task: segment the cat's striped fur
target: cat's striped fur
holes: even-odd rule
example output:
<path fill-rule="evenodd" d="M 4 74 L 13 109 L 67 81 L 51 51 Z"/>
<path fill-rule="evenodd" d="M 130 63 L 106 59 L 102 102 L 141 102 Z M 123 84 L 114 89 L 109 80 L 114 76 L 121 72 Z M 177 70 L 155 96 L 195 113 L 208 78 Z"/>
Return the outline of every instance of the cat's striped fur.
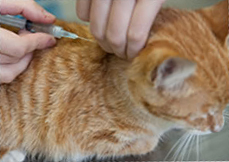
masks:
<path fill-rule="evenodd" d="M 56 161 L 64 159 L 70 160 L 80 160 L 95 155 L 101 158 L 108 156 L 120 156 L 132 154 L 144 154 L 153 150 L 156 146 L 160 136 L 169 129 L 178 126 L 189 130 L 210 131 L 220 131 L 215 127 L 223 124 L 222 112 L 229 99 L 229 80 L 228 70 L 229 62 L 227 49 L 224 44 L 227 33 L 227 0 L 213 7 L 197 11 L 184 11 L 173 9 L 163 9 L 159 14 L 152 29 L 152 33 L 146 46 L 132 62 L 125 61 L 102 51 L 96 43 L 79 40 L 60 39 L 54 48 L 36 52 L 28 69 L 11 83 L 0 85 L 0 153 L 2 157 L 7 151 L 19 149 L 34 155 L 38 153 Z M 86 27 L 74 24 L 59 22 L 67 30 L 74 32 L 83 37 L 93 39 Z M 212 13 L 219 16 L 211 17 Z"/>

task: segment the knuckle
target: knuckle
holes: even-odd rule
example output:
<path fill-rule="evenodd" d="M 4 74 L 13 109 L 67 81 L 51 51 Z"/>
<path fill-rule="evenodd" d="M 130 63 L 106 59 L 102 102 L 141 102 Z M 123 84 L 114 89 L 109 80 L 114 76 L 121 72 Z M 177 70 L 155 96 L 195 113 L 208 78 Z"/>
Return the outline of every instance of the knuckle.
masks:
<path fill-rule="evenodd" d="M 20 48 L 15 48 L 14 52 L 14 56 L 18 58 L 20 58 L 24 56 L 26 51 L 26 50 L 27 49 L 23 48 L 18 47 Z"/>
<path fill-rule="evenodd" d="M 100 41 L 104 41 L 105 39 L 105 34 L 101 31 L 93 27 L 91 27 L 91 29 L 90 29 L 92 34 L 95 38 L 96 40 Z"/>
<path fill-rule="evenodd" d="M 121 38 L 123 37 L 121 35 L 117 35 L 111 34 L 108 33 L 107 35 L 107 39 L 109 43 L 112 47 L 117 48 L 121 47 L 125 42 L 125 38 Z"/>
<path fill-rule="evenodd" d="M 9 54 L 13 57 L 20 58 L 24 56 L 26 52 L 26 48 L 27 48 L 25 43 L 24 43 L 22 39 L 17 40 L 21 42 L 20 43 L 15 44 L 15 46 L 8 51 L 8 55 Z"/>
<path fill-rule="evenodd" d="M 9 54 L 14 58 L 19 58 L 23 57 L 25 53 L 25 49 L 24 48 L 14 47 L 16 48 L 9 50 L 11 51 L 6 52 Z"/>
<path fill-rule="evenodd" d="M 21 60 L 17 57 L 10 57 L 9 63 L 10 63 L 14 64 L 19 62 Z"/>
<path fill-rule="evenodd" d="M 128 34 L 128 40 L 132 42 L 140 42 L 146 39 L 147 34 L 144 32 L 136 32 L 130 31 Z"/>
<path fill-rule="evenodd" d="M 17 63 L 21 60 L 18 58 L 14 57 L 12 62 L 15 63 Z"/>

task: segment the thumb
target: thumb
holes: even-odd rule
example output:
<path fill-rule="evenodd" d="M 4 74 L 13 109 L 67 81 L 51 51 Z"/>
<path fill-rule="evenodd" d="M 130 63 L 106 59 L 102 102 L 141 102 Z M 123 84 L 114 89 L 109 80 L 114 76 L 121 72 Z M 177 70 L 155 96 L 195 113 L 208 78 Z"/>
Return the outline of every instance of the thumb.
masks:
<path fill-rule="evenodd" d="M 25 53 L 29 53 L 37 49 L 43 49 L 54 46 L 56 43 L 56 39 L 52 36 L 48 34 L 42 33 L 31 33 L 27 31 L 23 30 L 22 29 L 19 33 L 19 34 L 21 38 L 21 42 L 22 40 L 25 49 Z"/>

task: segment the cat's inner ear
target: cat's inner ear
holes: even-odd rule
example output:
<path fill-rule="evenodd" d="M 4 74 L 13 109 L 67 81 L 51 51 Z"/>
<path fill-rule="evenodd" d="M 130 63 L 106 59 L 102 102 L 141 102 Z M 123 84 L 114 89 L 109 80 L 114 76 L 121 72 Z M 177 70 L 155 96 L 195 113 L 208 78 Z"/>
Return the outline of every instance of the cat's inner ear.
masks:
<path fill-rule="evenodd" d="M 185 80 L 194 74 L 196 69 L 196 64 L 193 62 L 183 58 L 177 57 L 171 57 L 162 62 L 162 64 L 157 67 L 156 72 L 156 76 L 152 76 L 156 87 L 158 88 L 159 87 L 165 89 L 175 88 L 182 84 Z"/>

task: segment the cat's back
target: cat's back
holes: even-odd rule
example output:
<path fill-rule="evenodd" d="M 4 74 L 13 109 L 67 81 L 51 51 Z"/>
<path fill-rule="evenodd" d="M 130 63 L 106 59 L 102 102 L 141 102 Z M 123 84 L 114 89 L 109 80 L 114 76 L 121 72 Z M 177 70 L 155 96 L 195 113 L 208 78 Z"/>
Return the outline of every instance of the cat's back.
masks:
<path fill-rule="evenodd" d="M 42 139 L 47 135 L 50 125 L 55 125 L 60 128 L 62 128 L 61 121 L 66 120 L 66 116 L 73 114 L 77 114 L 84 113 L 85 107 L 89 107 L 90 100 L 96 100 L 97 96 L 101 95 L 102 91 L 103 81 L 106 65 L 104 58 L 106 54 L 99 48 L 97 44 L 92 41 L 65 39 L 58 40 L 55 47 L 48 49 L 34 52 L 33 59 L 26 71 L 19 76 L 10 84 L 2 84 L 0 88 L 0 122 L 3 124 L 1 128 L 0 132 L 4 132 L 1 140 L 14 141 L 16 139 L 9 139 L 9 134 L 14 134 L 16 129 L 20 135 L 18 136 L 16 141 L 20 141 L 24 138 L 31 140 L 38 136 L 38 139 Z M 89 33 L 87 27 L 69 23 L 60 22 L 63 27 L 67 30 L 75 33 L 85 38 L 92 39 L 92 37 Z M 14 128 L 8 130 L 8 134 L 3 130 L 8 128 Z M 24 131 L 31 132 L 28 134 L 24 134 Z M 70 119 L 74 121 L 78 119 Z M 39 130 L 40 134 L 36 134 Z"/>
<path fill-rule="evenodd" d="M 69 23 L 58 21 L 57 24 L 63 26 L 65 30 L 75 33 L 92 41 L 81 40 L 79 39 L 74 40 L 74 39 L 63 38 L 57 41 L 57 45 L 55 47 L 40 51 L 35 51 L 31 62 L 27 69 L 10 84 L 5 84 L 1 85 L 1 89 L 8 92 L 13 91 L 18 93 L 16 94 L 20 94 L 20 89 L 22 89 L 21 95 L 25 95 L 28 94 L 30 98 L 36 98 L 39 100 L 48 96 L 55 93 L 53 92 L 61 91 L 65 97 L 65 90 L 70 90 L 74 87 L 82 87 L 81 85 L 90 81 L 96 81 L 99 77 L 101 80 L 100 72 L 103 65 L 101 61 L 105 55 L 105 54 L 98 46 L 94 41 L 88 30 L 87 26 L 78 25 L 74 23 Z M 56 94 L 56 98 L 59 94 Z M 61 98 L 63 96 L 58 96 Z"/>
<path fill-rule="evenodd" d="M 111 127 L 112 122 L 108 124 L 109 114 L 104 102 L 103 96 L 107 96 L 107 94 L 112 94 L 112 88 L 105 88 L 114 86 L 111 84 L 107 85 L 107 66 L 109 63 L 109 58 L 114 56 L 107 56 L 96 43 L 92 41 L 65 39 L 57 40 L 57 45 L 49 49 L 34 52 L 33 59 L 27 69 L 10 84 L 2 84 L 0 88 L 0 145 L 7 143 L 11 147 L 25 146 L 29 150 L 33 150 L 31 154 L 39 152 L 46 154 L 51 154 L 56 155 L 56 152 L 59 152 L 58 156 L 62 156 L 62 154 L 68 154 L 70 150 L 62 150 L 62 148 L 72 148 L 77 149 L 75 143 L 69 142 L 69 139 L 76 135 L 75 141 L 79 144 L 84 145 L 85 141 L 82 142 L 83 137 L 87 135 L 89 129 L 94 131 Z M 75 24 L 66 23 L 61 25 L 67 30 L 85 38 L 92 39 L 92 37 L 89 33 L 87 27 L 79 26 Z M 40 147 L 45 149 L 39 151 Z M 55 143 L 55 149 L 52 148 Z"/>

